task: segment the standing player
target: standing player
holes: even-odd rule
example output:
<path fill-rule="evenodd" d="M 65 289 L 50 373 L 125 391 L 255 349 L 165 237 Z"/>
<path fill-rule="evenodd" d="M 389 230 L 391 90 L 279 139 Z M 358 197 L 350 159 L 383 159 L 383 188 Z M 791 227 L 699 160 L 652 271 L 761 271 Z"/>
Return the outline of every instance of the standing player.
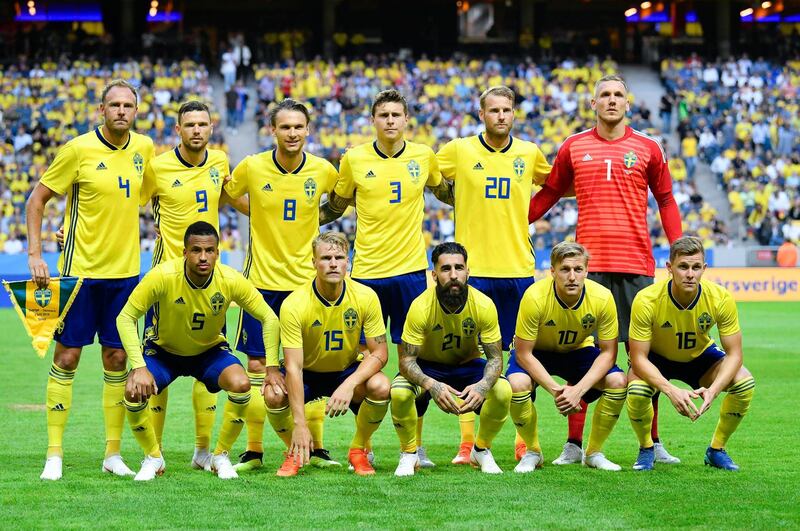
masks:
<path fill-rule="evenodd" d="M 264 392 L 271 412 L 275 411 L 276 421 L 272 424 L 277 433 L 287 433 L 291 442 L 285 460 L 276 475 L 285 477 L 297 475 L 301 466 L 308 463 L 314 444 L 305 418 L 304 403 L 325 396 L 330 397 L 325 412 L 332 417 L 344 415 L 349 407 L 356 415 L 356 431 L 349 450 L 348 461 L 357 475 L 371 475 L 375 472 L 367 457 L 366 446 L 389 408 L 390 388 L 389 380 L 381 371 L 387 360 L 387 346 L 379 299 L 373 290 L 354 281 L 346 280 L 349 245 L 344 233 L 326 232 L 314 239 L 312 247 L 316 277 L 293 292 L 285 301 L 281 309 L 281 339 L 285 356 L 287 396 Z M 362 361 L 357 361 L 360 354 L 359 343 L 362 332 L 365 337 L 367 350 Z"/>
<path fill-rule="evenodd" d="M 408 120 L 408 104 L 398 90 L 390 89 L 377 93 L 371 109 L 377 140 L 350 149 L 342 157 L 337 185 L 327 201 L 320 209 L 320 224 L 324 225 L 339 217 L 355 198 L 357 221 L 354 259 L 352 277 L 375 290 L 381 302 L 384 322 L 389 321 L 392 341 L 402 350 L 401 339 L 404 322 L 412 301 L 426 289 L 425 271 L 428 263 L 422 225 L 424 214 L 424 191 L 427 186 L 439 198 L 451 202 L 449 186 L 441 178 L 436 157 L 430 147 L 403 140 Z M 420 456 L 423 466 L 434 466 L 421 449 Z"/>
<path fill-rule="evenodd" d="M 639 455 L 633 469 L 638 470 L 651 470 L 656 459 L 650 429 L 653 418 L 652 395 L 658 390 L 668 397 L 678 412 L 694 421 L 709 409 L 714 399 L 724 390 L 727 394 L 722 403 L 717 426 L 705 455 L 705 463 L 713 467 L 735 471 L 739 468 L 725 451 L 725 445 L 749 409 L 755 385 L 752 375 L 743 365 L 742 338 L 736 305 L 730 293 L 723 286 L 701 279 L 707 267 L 702 242 L 699 238 L 686 236 L 672 242 L 667 269 L 672 277 L 644 289 L 636 296 L 632 308 L 630 331 L 630 354 L 632 367 L 629 373 L 627 406 L 629 418 L 640 444 Z M 709 334 L 716 324 L 723 349 L 717 346 Z M 670 379 L 678 379 L 689 385 L 691 390 L 681 389 L 670 383 Z M 703 401 L 699 409 L 691 400 L 697 398 Z"/>
<path fill-rule="evenodd" d="M 468 286 L 467 252 L 460 243 L 446 242 L 436 246 L 432 253 L 434 285 L 412 302 L 403 330 L 403 345 L 399 362 L 400 373 L 392 383 L 392 416 L 401 444 L 401 455 L 395 476 L 413 475 L 419 462 L 416 434 L 418 415 L 423 415 L 431 398 L 447 413 L 480 412 L 480 425 L 477 440 L 471 451 L 470 462 L 484 473 L 502 474 L 490 450 L 492 442 L 508 416 L 511 391 L 508 381 L 500 377 L 502 366 L 502 350 L 497 313 L 494 303 L 477 289 Z M 480 345 L 487 359 L 481 358 Z M 460 406 L 456 401 L 456 396 L 463 401 Z"/>
<path fill-rule="evenodd" d="M 319 233 L 319 207 L 322 194 L 331 192 L 339 175 L 328 161 L 303 151 L 310 118 L 308 108 L 293 99 L 285 99 L 271 110 L 270 120 L 276 143 L 274 150 L 246 157 L 233 171 L 232 179 L 224 188 L 231 198 L 238 199 L 247 194 L 250 205 L 250 241 L 243 274 L 253 283 L 276 314 L 280 314 L 281 305 L 291 292 L 314 278 L 312 262 L 311 243 Z M 261 323 L 242 311 L 237 332 L 237 349 L 248 356 L 247 372 L 255 395 L 264 387 L 283 394 L 287 391 L 283 376 L 279 370 L 278 358 L 267 360 L 262 339 Z M 263 425 L 266 416 L 274 425 L 276 413 L 266 410 L 263 399 L 259 397 L 250 402 L 246 419 L 248 437 L 246 451 L 242 455 L 236 470 L 243 471 L 261 467 L 263 455 Z M 313 462 L 320 465 L 336 465 L 322 446 L 322 403 L 309 404 L 309 422 L 317 446 Z M 289 446 L 290 438 L 281 433 L 283 441 Z"/>
<path fill-rule="evenodd" d="M 662 226 L 670 242 L 681 236 L 681 223 L 677 206 L 672 194 L 672 184 L 665 153 L 658 141 L 625 125 L 625 115 L 629 108 L 627 85 L 619 75 L 602 77 L 596 84 L 591 105 L 597 116 L 596 127 L 568 137 L 558 151 L 551 174 L 541 191 L 530 202 L 529 222 L 535 221 L 547 212 L 570 187 L 574 186 L 578 207 L 577 241 L 585 247 L 593 260 L 589 278 L 610 289 L 616 302 L 621 342 L 626 342 L 632 301 L 638 291 L 653 283 L 655 268 L 647 220 L 648 189 L 652 192 L 658 204 Z M 553 464 L 581 463 L 584 454 L 581 447 L 586 407 L 583 403 L 581 412 L 569 417 L 569 437 L 561 455 Z M 665 463 L 679 463 L 658 441 L 656 423 L 654 419 L 653 428 L 657 459 Z M 619 253 L 619 242 L 625 242 L 627 253 Z"/>
<path fill-rule="evenodd" d="M 72 401 L 72 385 L 83 347 L 92 344 L 96 334 L 102 346 L 102 360 L 104 369 L 103 404 L 106 439 L 106 447 L 102 470 L 119 475 L 134 475 L 119 455 L 125 414 L 123 403 L 127 371 L 125 355 L 114 320 L 138 281 L 140 268 L 139 231 L 139 197 L 145 166 L 154 154 L 153 140 L 131 131 L 137 109 L 137 92 L 127 81 L 119 79 L 110 82 L 103 90 L 99 108 L 104 120 L 103 125 L 66 143 L 35 187 L 28 201 L 26 214 L 29 243 L 29 266 L 33 280 L 43 289 L 50 282 L 48 268 L 41 256 L 41 225 L 45 205 L 55 195 L 67 195 L 65 245 L 57 266 L 62 276 L 84 276 L 84 283 L 69 312 L 55 336 L 56 346 L 46 392 L 48 439 L 47 458 L 41 479 L 56 480 L 62 478 L 62 439 Z"/>
<path fill-rule="evenodd" d="M 481 93 L 479 116 L 485 127 L 485 132 L 472 137 L 453 140 L 444 146 L 437 155 L 443 178 L 453 183 L 455 191 L 456 240 L 463 243 L 472 254 L 470 284 L 488 296 L 497 307 L 503 347 L 506 351 L 511 345 L 520 301 L 526 289 L 534 282 L 535 260 L 529 236 L 526 213 L 534 185 L 543 183 L 550 171 L 550 166 L 536 144 L 511 137 L 514 120 L 514 92 L 506 86 L 494 86 Z M 460 416 L 462 439 L 458 454 L 453 460 L 453 464 L 467 464 L 474 439 L 474 414 Z"/>
<path fill-rule="evenodd" d="M 152 210 L 159 232 L 153 254 L 152 267 L 182 256 L 184 234 L 190 223 L 203 220 L 219 231 L 219 208 L 229 201 L 222 187 L 230 171 L 229 160 L 223 151 L 206 148 L 213 130 L 208 105 L 194 99 L 181 105 L 175 130 L 182 140 L 179 146 L 154 158 L 147 167 L 141 197 L 142 205 L 152 200 Z M 216 408 L 216 395 L 209 392 L 204 384 L 196 379 L 192 393 L 196 431 L 196 444 L 192 462 L 194 468 L 209 468 L 211 457 L 209 449 Z M 168 394 L 167 388 L 162 388 L 149 400 L 157 442 L 161 444 Z M 154 315 L 155 308 L 150 308 L 145 319 L 145 337 L 151 335 L 158 316 Z M 247 213 L 247 204 L 240 201 L 235 207 Z"/>
<path fill-rule="evenodd" d="M 148 272 L 132 293 L 116 320 L 117 326 L 132 367 L 126 387 L 125 405 L 131 430 L 145 453 L 145 458 L 135 480 L 144 481 L 153 479 L 164 471 L 165 465 L 147 404 L 148 398 L 164 389 L 179 376 L 193 376 L 214 394 L 222 388 L 228 392 L 219 439 L 208 468 L 223 480 L 238 477 L 228 457 L 228 452 L 242 429 L 244 416 L 250 397 L 250 383 L 240 362 L 231 352 L 223 332 L 228 306 L 234 301 L 262 323 L 263 340 L 272 357 L 277 357 L 279 325 L 277 318 L 254 287 L 238 272 L 227 266 L 217 263 L 219 238 L 216 229 L 209 223 L 197 221 L 185 229 L 183 258 L 170 259 Z M 143 355 L 137 332 L 137 320 L 153 305 L 157 308 L 152 335 L 145 339 Z"/>
<path fill-rule="evenodd" d="M 515 335 L 515 351 L 511 356 L 506 374 L 513 390 L 511 416 L 528 449 L 514 470 L 519 473 L 531 473 L 543 463 L 538 439 L 537 414 L 531 399 L 536 394 L 531 380 L 554 396 L 556 406 L 561 414 L 567 415 L 582 408 L 579 403 L 600 400 L 595 408 L 587 451 L 583 462 L 585 466 L 604 470 L 619 471 L 620 467 L 606 458 L 601 452 L 602 446 L 615 425 L 624 406 L 626 382 L 625 373 L 616 365 L 618 325 L 615 303 L 610 290 L 587 278 L 589 256 L 579 243 L 563 242 L 554 246 L 551 253 L 551 278 L 541 281 L 527 290 L 522 300 Z M 576 384 L 558 385 L 551 375 L 556 375 Z M 598 337 L 599 348 L 593 344 L 595 331 Z"/>

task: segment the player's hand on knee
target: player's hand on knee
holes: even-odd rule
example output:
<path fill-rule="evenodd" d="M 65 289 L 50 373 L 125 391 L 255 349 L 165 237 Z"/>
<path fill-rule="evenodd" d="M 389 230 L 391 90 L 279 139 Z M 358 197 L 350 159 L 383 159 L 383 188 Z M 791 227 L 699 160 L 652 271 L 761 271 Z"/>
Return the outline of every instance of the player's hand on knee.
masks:
<path fill-rule="evenodd" d="M 310 460 L 310 454 L 313 449 L 313 441 L 309 429 L 305 424 L 301 426 L 297 426 L 293 429 L 291 444 L 289 450 L 289 454 L 294 457 L 295 463 L 299 466 L 305 466 Z"/>
<path fill-rule="evenodd" d="M 262 395 L 263 397 L 266 386 L 270 386 L 274 394 L 278 396 L 284 395 L 288 395 L 288 390 L 285 382 L 285 378 L 278 368 L 279 367 L 266 367 L 266 371 L 264 381 L 262 385 Z"/>
<path fill-rule="evenodd" d="M 562 415 L 570 415 L 581 411 L 580 400 L 581 402 L 582 395 L 577 387 L 568 385 L 561 388 L 561 389 L 554 397 L 556 406 Z"/>
<path fill-rule="evenodd" d="M 477 410 L 483 403 L 485 399 L 486 390 L 479 383 L 472 384 L 466 387 L 458 396 L 463 400 L 463 403 L 459 409 L 459 414 L 461 414 Z"/>
<path fill-rule="evenodd" d="M 134 402 L 143 402 L 148 399 L 151 395 L 157 394 L 158 390 L 154 379 L 149 370 L 145 367 L 135 369 L 131 370 L 128 376 L 126 384 L 126 394 L 132 398 Z"/>
<path fill-rule="evenodd" d="M 326 416 L 335 417 L 346 413 L 353 398 L 354 392 L 354 388 L 344 382 L 333 392 L 326 405 Z"/>
<path fill-rule="evenodd" d="M 451 413 L 456 415 L 460 414 L 460 409 L 454 397 L 460 395 L 460 392 L 454 389 L 448 385 L 437 381 L 432 386 L 429 390 L 432 397 L 440 409 L 447 413 Z"/>

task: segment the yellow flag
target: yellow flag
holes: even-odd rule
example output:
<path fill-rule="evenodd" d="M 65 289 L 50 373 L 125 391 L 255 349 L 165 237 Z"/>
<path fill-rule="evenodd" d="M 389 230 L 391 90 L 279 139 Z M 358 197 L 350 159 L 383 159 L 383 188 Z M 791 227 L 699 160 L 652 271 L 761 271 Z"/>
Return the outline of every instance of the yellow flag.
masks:
<path fill-rule="evenodd" d="M 51 278 L 47 287 L 40 290 L 33 280 L 22 281 L 2 282 L 9 294 L 11 301 L 32 341 L 33 348 L 40 357 L 44 357 L 52 340 L 56 328 L 61 325 L 81 286 L 83 279 L 78 277 Z"/>

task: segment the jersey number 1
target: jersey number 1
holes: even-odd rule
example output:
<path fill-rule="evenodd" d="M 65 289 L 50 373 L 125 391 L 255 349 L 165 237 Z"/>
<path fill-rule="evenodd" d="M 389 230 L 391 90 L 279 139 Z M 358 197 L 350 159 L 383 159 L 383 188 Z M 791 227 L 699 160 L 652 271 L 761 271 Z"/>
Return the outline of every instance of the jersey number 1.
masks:
<path fill-rule="evenodd" d="M 607 181 L 611 181 L 611 176 L 612 160 L 610 159 L 604 159 L 604 163 L 606 164 L 606 175 Z"/>

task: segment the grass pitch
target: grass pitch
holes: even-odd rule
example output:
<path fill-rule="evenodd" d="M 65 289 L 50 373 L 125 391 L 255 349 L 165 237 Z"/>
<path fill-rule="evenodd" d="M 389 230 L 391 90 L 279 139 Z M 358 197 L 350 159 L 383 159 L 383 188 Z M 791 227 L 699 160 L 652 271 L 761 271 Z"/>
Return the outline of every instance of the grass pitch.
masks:
<path fill-rule="evenodd" d="M 670 451 L 684 461 L 676 466 L 659 465 L 653 473 L 636 473 L 629 469 L 637 453 L 637 443 L 624 413 L 606 446 L 605 455 L 625 468 L 619 473 L 548 465 L 559 453 L 566 435 L 566 425 L 545 393 L 538 400 L 540 435 L 547 466 L 527 476 L 513 474 L 513 426 L 509 420 L 492 448 L 505 475 L 488 477 L 470 468 L 449 465 L 458 445 L 457 418 L 443 414 L 432 403 L 425 421 L 424 444 L 437 467 L 410 478 L 393 478 L 399 445 L 389 415 L 374 437 L 377 475 L 370 478 L 355 477 L 346 470 L 309 469 L 296 478 L 283 479 L 273 476 L 282 459 L 282 445 L 266 423 L 265 430 L 265 468 L 227 483 L 189 467 L 194 442 L 189 379 L 180 379 L 172 386 L 164 439 L 166 475 L 146 485 L 100 473 L 104 445 L 101 405 L 102 374 L 98 346 L 86 349 L 75 381 L 73 407 L 65 437 L 65 478 L 55 483 L 39 481 L 46 448 L 44 392 L 51 357 L 38 360 L 13 310 L 0 310 L 0 335 L 5 338 L 3 349 L 4 370 L 0 374 L 0 513 L 3 529 L 51 528 L 342 528 L 489 528 L 506 529 L 551 528 L 800 528 L 800 508 L 797 503 L 800 462 L 796 450 L 800 426 L 795 408 L 800 384 L 800 366 L 797 327 L 800 303 L 746 303 L 738 305 L 744 334 L 745 362 L 757 381 L 753 406 L 728 448 L 742 470 L 732 474 L 702 466 L 702 458 L 716 422 L 721 398 L 695 425 L 678 415 L 665 397 L 661 401 L 661 436 Z M 343 463 L 354 427 L 352 416 L 325 422 L 326 447 Z M 136 470 L 142 454 L 128 430 L 123 437 L 123 457 Z M 386 374 L 395 374 L 396 357 L 393 353 Z M 244 450 L 244 431 L 233 451 Z"/>

